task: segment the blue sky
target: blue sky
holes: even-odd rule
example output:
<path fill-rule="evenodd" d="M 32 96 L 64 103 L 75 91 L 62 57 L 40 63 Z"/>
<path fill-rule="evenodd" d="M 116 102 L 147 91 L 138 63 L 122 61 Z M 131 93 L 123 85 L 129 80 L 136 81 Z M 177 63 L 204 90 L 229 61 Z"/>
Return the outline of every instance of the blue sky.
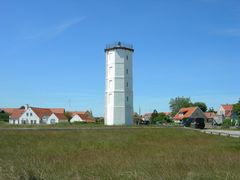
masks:
<path fill-rule="evenodd" d="M 235 103 L 240 97 L 240 1 L 236 0 L 131 0 L 104 0 L 100 1 L 94 0 L 43 0 L 39 1 L 25 0 L 0 0 L 0 75 L 1 79 L 0 92 L 0 107 L 18 107 L 26 103 L 33 106 L 46 107 L 63 107 L 69 110 L 79 110 L 92 109 L 95 115 L 104 115 L 104 87 L 105 59 L 104 48 L 107 43 L 121 41 L 132 43 L 135 49 L 134 58 L 134 107 L 137 112 L 140 106 L 142 113 L 150 112 L 154 109 L 161 111 L 169 111 L 169 98 L 180 96 L 191 97 L 192 101 L 201 101 L 206 102 L 208 106 L 218 108 L 221 103 Z"/>

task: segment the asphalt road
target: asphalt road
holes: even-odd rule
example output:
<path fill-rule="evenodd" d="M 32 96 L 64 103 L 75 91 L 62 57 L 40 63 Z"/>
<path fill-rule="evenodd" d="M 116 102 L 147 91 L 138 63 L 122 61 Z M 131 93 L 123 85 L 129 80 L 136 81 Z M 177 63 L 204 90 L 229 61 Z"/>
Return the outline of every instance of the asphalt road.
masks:
<path fill-rule="evenodd" d="M 240 138 L 240 131 L 238 130 L 200 130 L 204 133 L 218 135 L 231 137 Z"/>

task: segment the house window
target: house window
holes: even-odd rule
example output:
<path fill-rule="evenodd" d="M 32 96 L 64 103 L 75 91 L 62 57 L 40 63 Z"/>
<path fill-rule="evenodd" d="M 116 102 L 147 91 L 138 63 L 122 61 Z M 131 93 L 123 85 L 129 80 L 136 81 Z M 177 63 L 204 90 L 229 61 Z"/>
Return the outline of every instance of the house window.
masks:
<path fill-rule="evenodd" d="M 32 125 L 34 123 L 32 119 L 31 122 Z"/>
<path fill-rule="evenodd" d="M 36 124 L 36 120 L 34 120 L 34 124 Z"/>
<path fill-rule="evenodd" d="M 29 113 L 26 113 L 27 116 L 29 116 Z"/>
<path fill-rule="evenodd" d="M 32 113 L 30 113 L 30 116 L 32 116 Z"/>

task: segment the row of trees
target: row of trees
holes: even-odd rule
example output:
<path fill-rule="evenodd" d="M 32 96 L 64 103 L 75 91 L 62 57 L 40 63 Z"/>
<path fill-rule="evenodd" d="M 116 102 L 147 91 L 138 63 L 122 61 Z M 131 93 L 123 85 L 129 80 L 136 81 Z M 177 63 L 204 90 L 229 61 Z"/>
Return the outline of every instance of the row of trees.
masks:
<path fill-rule="evenodd" d="M 152 114 L 150 119 L 152 124 L 157 124 L 157 123 L 161 124 L 166 123 L 171 123 L 172 121 L 172 120 L 169 116 L 164 113 L 158 113 L 157 110 L 154 110 Z"/>

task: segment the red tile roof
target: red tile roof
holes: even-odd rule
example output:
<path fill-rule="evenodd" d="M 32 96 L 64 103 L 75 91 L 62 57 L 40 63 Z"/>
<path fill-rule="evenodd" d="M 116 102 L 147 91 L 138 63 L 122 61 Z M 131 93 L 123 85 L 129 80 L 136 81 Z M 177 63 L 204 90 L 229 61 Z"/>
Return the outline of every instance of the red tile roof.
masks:
<path fill-rule="evenodd" d="M 31 109 L 32 109 L 35 114 L 36 112 L 36 114 L 39 118 L 43 118 L 45 116 L 50 116 L 52 113 L 53 112 L 49 109 L 43 108 L 39 108 L 31 107 Z"/>
<path fill-rule="evenodd" d="M 225 104 L 227 105 L 221 105 L 225 111 L 225 117 L 227 117 L 231 118 L 233 111 L 233 105 Z"/>
<path fill-rule="evenodd" d="M 54 113 L 60 113 L 64 114 L 65 110 L 64 108 L 48 108 Z"/>
<path fill-rule="evenodd" d="M 86 112 L 82 111 L 73 111 L 75 112 L 70 112 L 71 116 L 73 117 L 75 115 L 86 115 Z"/>
<path fill-rule="evenodd" d="M 233 109 L 233 105 L 227 105 L 229 104 L 225 105 L 221 105 L 225 111 L 232 111 Z"/>
<path fill-rule="evenodd" d="M 7 113 L 11 115 L 12 114 L 14 110 L 18 110 L 20 108 L 2 108 L 0 109 Z"/>
<path fill-rule="evenodd" d="M 188 108 L 181 108 L 179 112 L 175 115 L 174 119 L 179 120 L 184 120 L 182 119 L 187 118 L 191 117 L 192 114 L 196 111 L 197 107 L 190 107 Z"/>
<path fill-rule="evenodd" d="M 25 112 L 25 109 L 15 109 L 11 114 L 11 119 L 19 119 L 21 115 Z"/>
<path fill-rule="evenodd" d="M 66 116 L 65 117 L 64 113 L 54 113 L 57 117 L 59 120 L 68 120 Z"/>

